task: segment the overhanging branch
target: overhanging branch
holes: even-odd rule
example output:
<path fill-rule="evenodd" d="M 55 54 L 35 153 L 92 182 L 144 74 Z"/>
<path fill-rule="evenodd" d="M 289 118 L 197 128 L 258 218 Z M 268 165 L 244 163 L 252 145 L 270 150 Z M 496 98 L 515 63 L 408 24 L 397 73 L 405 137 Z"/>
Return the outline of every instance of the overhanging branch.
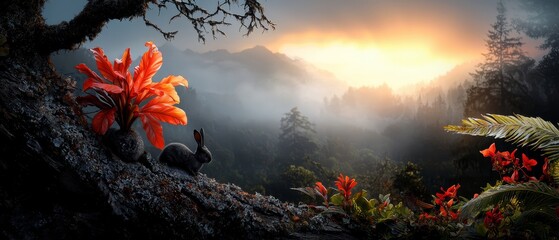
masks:
<path fill-rule="evenodd" d="M 268 19 L 264 13 L 264 9 L 258 0 L 246 0 L 241 4 L 236 0 L 226 0 L 219 2 L 214 10 L 209 10 L 200 6 L 195 0 L 186 0 L 182 1 L 168 0 L 160 0 L 157 6 L 160 11 L 167 8 L 167 5 L 171 5 L 179 12 L 172 17 L 169 22 L 181 18 L 185 18 L 190 22 L 197 33 L 199 42 L 205 42 L 207 33 L 211 33 L 214 40 L 217 35 L 227 35 L 220 27 L 231 25 L 230 18 L 240 23 L 239 31 L 246 30 L 245 37 L 259 27 L 265 31 L 271 29 L 275 29 L 275 25 L 272 21 Z M 146 24 L 155 28 L 164 35 L 166 39 L 172 38 L 174 34 L 170 35 L 148 21 L 144 18 Z"/>
<path fill-rule="evenodd" d="M 65 21 L 57 25 L 47 26 L 42 33 L 41 42 L 38 47 L 41 52 L 46 54 L 63 49 L 72 49 L 86 40 L 93 40 L 101 31 L 103 26 L 109 21 L 115 19 L 119 19 L 132 18 L 144 15 L 148 4 L 152 0 L 89 0 L 81 12 L 69 22 Z"/>
<path fill-rule="evenodd" d="M 83 10 L 69 22 L 65 21 L 59 24 L 45 27 L 39 33 L 43 41 L 37 43 L 39 51 L 46 54 L 63 49 L 72 49 L 85 41 L 94 39 L 101 31 L 103 27 L 109 20 L 142 17 L 146 25 L 152 27 L 162 34 L 165 39 L 169 40 L 173 38 L 178 31 L 165 31 L 160 27 L 146 18 L 146 13 L 149 3 L 155 4 L 159 10 L 166 9 L 168 5 L 173 6 L 177 13 L 168 22 L 181 18 L 186 18 L 196 31 L 200 42 L 205 42 L 207 33 L 211 33 L 214 39 L 219 35 L 226 35 L 221 27 L 231 25 L 231 19 L 240 23 L 239 31 L 245 30 L 245 37 L 259 27 L 264 31 L 275 28 L 275 24 L 266 17 L 263 6 L 256 0 L 244 0 L 243 4 L 235 0 L 226 0 L 218 3 L 214 10 L 208 10 L 201 6 L 194 0 L 185 0 L 181 1 L 167 0 L 89 0 Z"/>

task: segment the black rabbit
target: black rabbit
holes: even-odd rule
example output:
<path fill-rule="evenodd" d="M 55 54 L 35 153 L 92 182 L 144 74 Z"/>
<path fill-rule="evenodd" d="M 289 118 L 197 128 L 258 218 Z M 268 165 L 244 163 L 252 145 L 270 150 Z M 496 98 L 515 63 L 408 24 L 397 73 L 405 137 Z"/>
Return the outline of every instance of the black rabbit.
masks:
<path fill-rule="evenodd" d="M 161 153 L 159 157 L 159 161 L 164 162 L 172 166 L 180 168 L 185 170 L 192 175 L 196 175 L 201 168 L 203 164 L 211 162 L 212 158 L 211 153 L 204 143 L 204 131 L 202 127 L 200 131 L 194 130 L 194 138 L 198 145 L 195 153 L 192 152 L 188 147 L 183 144 L 179 143 L 171 143 L 166 146 Z"/>

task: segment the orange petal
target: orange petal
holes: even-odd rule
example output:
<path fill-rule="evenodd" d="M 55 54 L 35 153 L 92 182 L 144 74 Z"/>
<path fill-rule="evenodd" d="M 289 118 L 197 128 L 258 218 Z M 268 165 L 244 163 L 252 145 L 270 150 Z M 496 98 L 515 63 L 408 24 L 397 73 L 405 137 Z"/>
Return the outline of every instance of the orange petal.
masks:
<path fill-rule="evenodd" d="M 162 96 L 153 98 L 147 103 L 143 106 L 146 108 L 156 105 L 173 105 L 176 103 L 173 99 L 166 95 L 164 95 Z"/>
<path fill-rule="evenodd" d="M 489 148 L 481 151 L 479 152 L 485 157 L 493 157 L 495 155 L 496 147 L 495 143 L 491 144 Z"/>
<path fill-rule="evenodd" d="M 132 62 L 130 52 L 130 48 L 127 48 L 123 53 L 122 58 L 120 59 L 116 59 L 114 63 L 114 70 L 119 72 L 124 76 L 125 76 Z"/>
<path fill-rule="evenodd" d="M 92 78 L 92 81 L 99 82 L 103 82 L 101 78 L 93 71 L 83 63 L 81 63 L 75 67 L 79 72 L 84 74 L 88 76 L 90 78 Z"/>
<path fill-rule="evenodd" d="M 163 130 L 161 125 L 157 120 L 153 118 L 149 115 L 143 114 L 140 113 L 140 117 L 142 124 L 142 126 L 146 133 L 146 135 L 148 139 L 155 147 L 159 149 L 163 149 L 164 145 Z"/>
<path fill-rule="evenodd" d="M 140 111 L 142 115 L 143 114 L 148 115 L 160 121 L 165 122 L 176 125 L 180 124 L 185 126 L 187 123 L 187 118 L 185 112 L 181 109 L 173 106 L 165 105 L 152 105 L 147 107 L 142 107 Z"/>
<path fill-rule="evenodd" d="M 97 67 L 99 71 L 104 77 L 105 78 L 111 82 L 114 82 L 116 78 L 113 68 L 110 62 L 107 58 L 104 52 L 101 48 L 97 47 L 90 50 L 93 52 L 97 65 Z"/>
<path fill-rule="evenodd" d="M 156 83 L 155 85 L 154 83 L 150 90 L 156 90 L 153 92 L 159 96 L 165 94 L 167 95 L 173 99 L 175 103 L 180 103 L 180 98 L 175 88 L 172 84 L 166 83 Z"/>
<path fill-rule="evenodd" d="M 160 83 L 165 84 L 171 84 L 174 86 L 180 85 L 185 87 L 188 88 L 188 81 L 183 77 L 179 75 L 179 76 L 170 75 L 161 80 Z"/>
<path fill-rule="evenodd" d="M 113 123 L 115 119 L 115 113 L 116 109 L 114 108 L 110 108 L 112 109 L 104 109 L 97 113 L 94 117 L 92 121 L 92 126 L 94 131 L 100 135 L 104 135 L 109 128 Z"/>
<path fill-rule="evenodd" d="M 145 45 L 149 48 L 143 55 L 141 59 L 138 67 L 135 71 L 134 77 L 135 91 L 140 92 L 144 88 L 148 87 L 152 82 L 152 78 L 160 68 L 162 65 L 162 54 L 158 50 L 155 44 L 151 42 L 147 42 Z"/>
<path fill-rule="evenodd" d="M 357 183 L 354 179 L 349 186 L 348 190 L 349 189 L 350 190 L 356 186 L 357 184 Z"/>
<path fill-rule="evenodd" d="M 124 90 L 120 87 L 112 84 L 101 83 L 93 82 L 95 83 L 91 83 L 91 88 L 103 90 L 109 93 L 119 94 Z M 84 87 L 86 87 L 86 83 L 88 82 L 84 82 Z"/>

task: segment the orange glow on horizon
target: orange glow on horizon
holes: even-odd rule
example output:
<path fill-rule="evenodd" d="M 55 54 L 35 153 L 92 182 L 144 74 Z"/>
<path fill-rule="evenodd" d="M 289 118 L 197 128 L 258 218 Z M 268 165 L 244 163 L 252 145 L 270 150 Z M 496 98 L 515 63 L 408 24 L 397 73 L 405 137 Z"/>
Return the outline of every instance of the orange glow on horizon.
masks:
<path fill-rule="evenodd" d="M 312 31 L 286 36 L 269 46 L 275 51 L 283 53 L 292 58 L 300 58 L 322 69 L 332 72 L 336 77 L 352 86 L 373 86 L 385 83 L 392 87 L 400 87 L 431 80 L 446 73 L 459 64 L 479 58 L 483 49 L 468 50 L 461 46 L 460 41 L 454 41 L 444 34 L 437 35 L 430 29 L 422 33 L 418 31 L 412 33 L 406 32 L 405 34 L 393 29 L 387 32 L 381 32 L 376 36 L 363 32 L 355 32 L 350 34 L 321 33 Z"/>

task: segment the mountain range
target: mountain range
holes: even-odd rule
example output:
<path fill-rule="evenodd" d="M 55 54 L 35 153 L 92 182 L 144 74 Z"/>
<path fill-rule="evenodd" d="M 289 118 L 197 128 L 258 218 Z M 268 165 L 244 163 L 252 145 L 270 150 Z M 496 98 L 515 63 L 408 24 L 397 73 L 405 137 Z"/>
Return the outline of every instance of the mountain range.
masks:
<path fill-rule="evenodd" d="M 201 53 L 190 50 L 181 50 L 172 44 L 168 43 L 158 47 L 163 55 L 163 65 L 154 78 L 154 82 L 168 75 L 181 75 L 189 81 L 190 90 L 196 91 L 196 96 L 201 109 L 211 115 L 240 120 L 244 119 L 273 121 L 277 122 L 281 117 L 293 107 L 297 106 L 304 113 L 310 117 L 320 118 L 320 112 L 323 108 L 324 99 L 336 95 L 340 96 L 349 89 L 349 85 L 345 82 L 338 79 L 330 72 L 319 69 L 301 59 L 293 59 L 281 53 L 275 53 L 262 46 L 257 46 L 238 52 L 230 52 L 226 50 L 218 50 Z M 461 84 L 467 79 L 475 67 L 475 63 L 468 63 L 457 66 L 443 75 L 429 82 L 412 85 L 406 88 L 394 90 L 394 94 L 414 96 L 421 95 L 427 102 L 436 97 L 436 92 L 444 92 Z M 54 54 L 51 58 L 59 73 L 70 76 L 78 81 L 78 90 L 81 86 L 79 82 L 84 78 L 73 67 L 79 63 L 85 63 L 94 70 L 96 65 L 90 51 L 81 48 L 76 50 Z M 132 66 L 138 65 L 141 56 L 137 56 Z M 116 56 L 107 56 L 112 60 Z M 178 94 L 186 94 L 183 90 Z"/>
<path fill-rule="evenodd" d="M 317 114 L 324 98 L 331 95 L 343 93 L 349 87 L 345 82 L 338 80 L 333 74 L 315 67 L 301 60 L 292 59 L 281 53 L 274 53 L 261 45 L 238 52 L 232 53 L 226 50 L 219 50 L 202 53 L 195 52 L 191 50 L 181 50 L 171 44 L 165 44 L 158 48 L 163 54 L 163 65 L 154 78 L 154 82 L 168 75 L 181 75 L 188 79 L 190 88 L 195 90 L 198 96 L 208 110 L 234 118 L 240 114 L 241 118 L 266 119 L 270 117 L 278 121 L 284 113 L 297 106 L 310 114 Z M 79 80 L 84 77 L 73 68 L 79 63 L 85 63 L 93 69 L 96 66 L 91 53 L 85 49 L 78 49 L 73 51 L 63 52 L 53 55 L 52 60 L 59 73 L 78 79 L 78 89 L 81 85 Z M 139 57 L 134 60 L 132 66 L 136 66 L 139 62 Z M 108 56 L 111 60 L 115 56 Z"/>

